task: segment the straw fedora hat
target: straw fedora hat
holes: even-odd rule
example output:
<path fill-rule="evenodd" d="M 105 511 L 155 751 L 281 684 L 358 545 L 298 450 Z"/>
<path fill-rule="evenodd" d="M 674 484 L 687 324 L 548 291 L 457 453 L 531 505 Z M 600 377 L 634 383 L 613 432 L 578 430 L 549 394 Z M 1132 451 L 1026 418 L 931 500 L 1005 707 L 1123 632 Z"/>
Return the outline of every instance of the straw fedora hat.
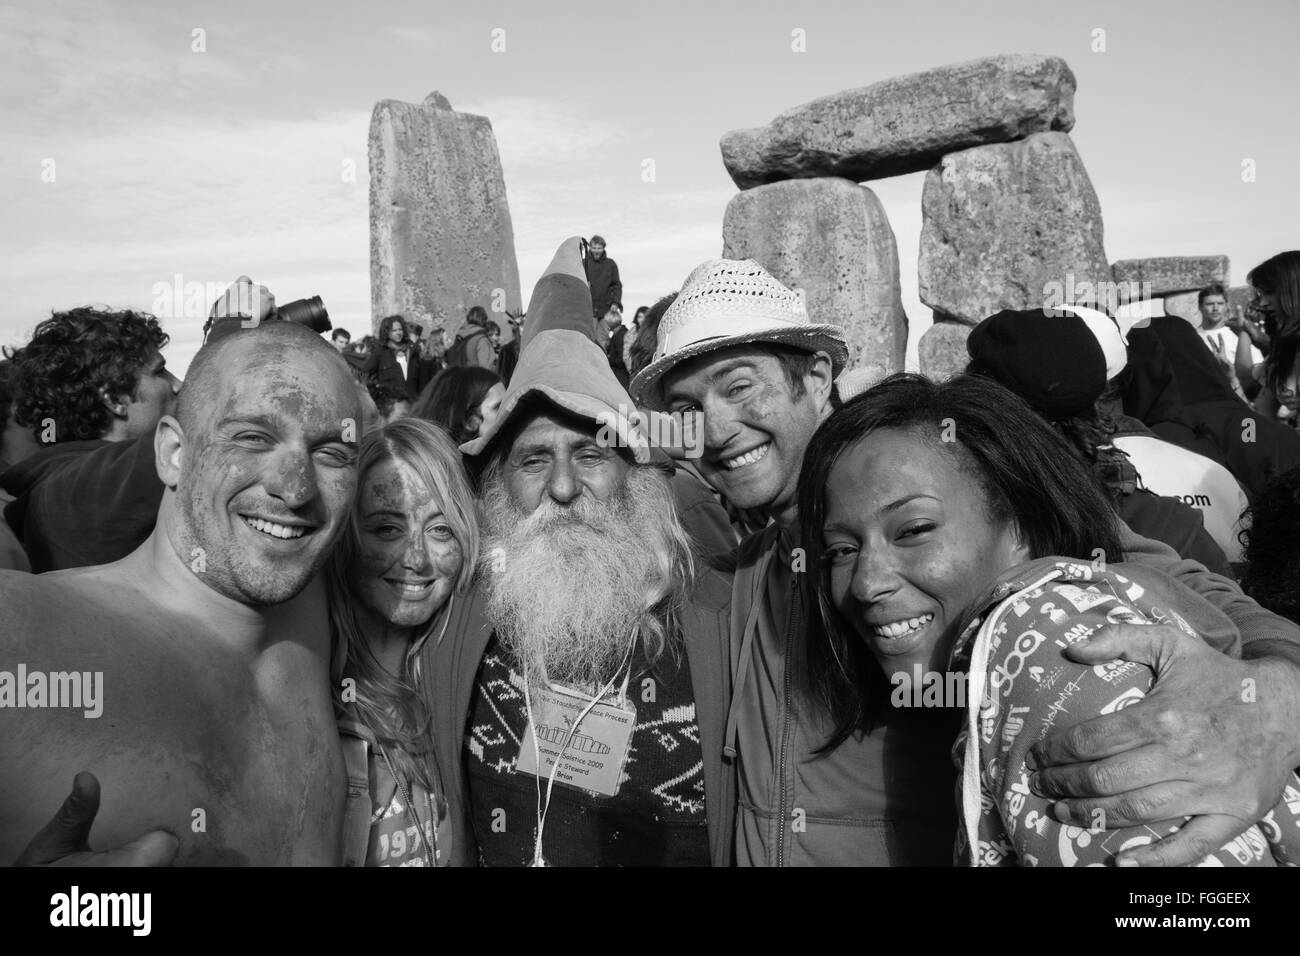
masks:
<path fill-rule="evenodd" d="M 663 375 L 682 362 L 719 349 L 750 343 L 784 344 L 812 352 L 824 351 L 830 354 L 834 376 L 838 376 L 847 362 L 847 348 L 843 331 L 839 326 L 811 323 L 801 294 L 784 286 L 754 260 L 715 259 L 703 263 L 691 273 L 678 296 L 666 312 L 658 330 L 657 347 L 652 362 L 632 379 L 629 387 L 634 401 L 648 409 L 665 410 L 660 385 Z"/>

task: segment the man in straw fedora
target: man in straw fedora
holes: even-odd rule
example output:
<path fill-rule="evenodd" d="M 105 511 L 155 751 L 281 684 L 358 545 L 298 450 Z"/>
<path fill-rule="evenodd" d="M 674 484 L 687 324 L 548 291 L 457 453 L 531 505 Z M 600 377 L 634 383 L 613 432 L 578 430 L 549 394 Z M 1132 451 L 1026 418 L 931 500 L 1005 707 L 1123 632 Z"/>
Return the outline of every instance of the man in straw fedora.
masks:
<path fill-rule="evenodd" d="M 834 384 L 847 358 L 842 330 L 810 321 L 801 295 L 781 284 L 755 261 L 709 260 L 693 271 L 660 325 L 655 360 L 631 380 L 631 394 L 643 408 L 703 413 L 703 452 L 695 467 L 733 506 L 765 512 L 772 522 L 739 545 L 731 608 L 733 691 L 724 748 L 738 768 L 737 861 L 740 865 L 947 864 L 956 832 L 948 720 L 893 719 L 822 754 L 830 725 L 794 677 L 811 616 L 798 587 L 805 549 L 821 543 L 796 541 L 795 492 L 806 444 L 837 401 Z M 1082 662 L 1100 664 L 1121 656 L 1157 669 L 1157 690 L 1139 704 L 1039 742 L 1033 789 L 1054 798 L 1057 819 L 1087 828 L 1101 818 L 1114 828 L 1190 814 L 1200 817 L 1171 838 L 1127 854 L 1132 864 L 1189 864 L 1244 829 L 1242 806 L 1270 806 L 1280 792 L 1273 786 L 1300 757 L 1300 632 L 1245 597 L 1234 584 L 1125 529 L 1125 560 L 1149 563 L 1197 591 L 1229 615 L 1260 659 L 1260 678 L 1274 690 L 1242 709 L 1232 661 L 1171 627 L 1153 626 L 1108 632 L 1069 652 Z M 1159 693 L 1162 682 L 1178 692 Z"/>
<path fill-rule="evenodd" d="M 440 765 L 452 768 L 447 786 L 461 859 L 491 865 L 729 865 L 732 861 L 735 804 L 734 771 L 722 758 L 722 736 L 729 694 L 729 580 L 693 557 L 664 472 L 669 460 L 637 424 L 637 413 L 596 341 L 590 296 L 575 238 L 565 242 L 532 293 L 519 361 L 497 419 L 461 449 L 480 482 L 483 563 L 471 595 L 450 611 L 445 637 L 426 644 L 422 666 Z"/>

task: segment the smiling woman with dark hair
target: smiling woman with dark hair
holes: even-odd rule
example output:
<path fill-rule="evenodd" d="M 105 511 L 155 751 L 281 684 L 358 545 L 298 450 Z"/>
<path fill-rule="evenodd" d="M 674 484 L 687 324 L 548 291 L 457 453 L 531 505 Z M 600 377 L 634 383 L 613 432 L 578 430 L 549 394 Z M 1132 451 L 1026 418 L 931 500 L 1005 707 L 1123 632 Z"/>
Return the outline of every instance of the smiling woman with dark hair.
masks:
<path fill-rule="evenodd" d="M 1230 621 L 1193 592 L 1147 568 L 1122 563 L 1116 516 L 1088 470 L 1059 435 L 1009 390 L 983 378 L 961 376 L 939 385 L 915 375 L 895 375 L 834 413 L 819 427 L 806 452 L 798 490 L 798 509 L 809 558 L 806 584 L 821 615 L 810 635 L 805 679 L 833 721 L 828 751 L 852 735 L 927 725 L 937 736 L 957 734 L 955 755 L 962 780 L 957 857 L 975 865 L 1081 865 L 1112 862 L 1117 853 L 1176 832 L 1185 819 L 1097 832 L 1061 824 L 1030 784 L 1029 748 L 1049 732 L 1119 709 L 1143 698 L 1155 680 L 1151 668 L 1127 661 L 1092 667 L 1067 660 L 1061 650 L 1111 622 L 1172 624 L 1227 652 L 1240 652 L 1240 636 Z M 1214 863 L 1263 865 L 1300 858 L 1300 821 L 1285 803 L 1300 800 L 1300 781 L 1293 780 L 1286 797 L 1261 823 L 1211 855 Z"/>

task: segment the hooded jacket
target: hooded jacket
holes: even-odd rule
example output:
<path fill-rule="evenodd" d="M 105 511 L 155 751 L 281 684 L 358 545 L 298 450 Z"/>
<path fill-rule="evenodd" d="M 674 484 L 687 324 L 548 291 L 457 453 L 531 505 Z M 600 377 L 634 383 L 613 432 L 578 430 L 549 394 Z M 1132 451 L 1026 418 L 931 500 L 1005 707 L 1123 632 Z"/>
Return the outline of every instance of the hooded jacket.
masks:
<path fill-rule="evenodd" d="M 1102 836 L 1054 820 L 1050 798 L 1031 792 L 1028 750 L 1045 732 L 1065 729 L 1123 708 L 1147 695 L 1156 677 L 1153 669 L 1140 663 L 1117 661 L 1096 667 L 1069 661 L 1062 650 L 1109 622 L 1167 623 L 1232 657 L 1240 657 L 1240 637 L 1228 619 L 1193 593 L 1150 568 L 1123 563 L 1095 569 L 1089 562 L 1049 557 L 1027 562 L 1001 576 L 998 583 L 970 606 L 961 622 L 947 673 L 969 679 L 950 685 L 956 693 L 945 703 L 962 711 L 964 726 L 952 753 L 962 775 L 963 824 L 958 845 L 958 861 L 984 866 L 1065 866 L 1106 865 L 1123 846 L 1145 843 L 1181 828 L 1186 818 L 1111 828 Z M 1300 782 L 1291 774 L 1284 794 L 1264 820 L 1209 853 L 1202 865 L 1230 866 L 1287 864 L 1300 852 Z M 1199 622 L 1195 631 L 1184 622 L 1191 616 Z"/>

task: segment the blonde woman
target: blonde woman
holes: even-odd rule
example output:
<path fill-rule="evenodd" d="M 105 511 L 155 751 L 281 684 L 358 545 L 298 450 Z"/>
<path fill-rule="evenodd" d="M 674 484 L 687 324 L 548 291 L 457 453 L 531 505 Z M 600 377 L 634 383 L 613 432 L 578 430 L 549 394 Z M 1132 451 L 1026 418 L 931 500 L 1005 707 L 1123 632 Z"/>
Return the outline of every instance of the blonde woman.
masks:
<path fill-rule="evenodd" d="M 344 837 L 344 864 L 374 866 L 442 866 L 451 859 L 451 826 L 433 748 L 429 714 L 419 695 L 418 650 L 444 626 L 453 602 L 465 594 L 477 560 L 478 534 L 473 495 L 457 449 L 443 430 L 429 422 L 406 418 L 366 435 L 359 454 L 357 492 L 349 522 L 329 566 L 334 691 L 349 780 Z"/>

